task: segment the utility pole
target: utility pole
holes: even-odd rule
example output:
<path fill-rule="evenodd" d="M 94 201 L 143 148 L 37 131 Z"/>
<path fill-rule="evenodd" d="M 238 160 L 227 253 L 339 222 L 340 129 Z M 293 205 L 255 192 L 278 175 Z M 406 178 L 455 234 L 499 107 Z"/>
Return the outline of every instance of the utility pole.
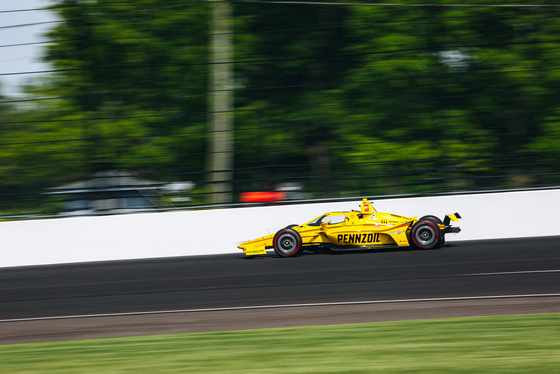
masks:
<path fill-rule="evenodd" d="M 233 202 L 232 188 L 233 170 L 233 107 L 232 74 L 233 70 L 232 57 L 231 4 L 226 0 L 213 0 L 211 4 L 211 14 L 210 27 L 211 41 L 210 52 L 211 56 L 210 73 L 210 116 L 208 180 L 211 194 L 211 202 L 216 204 Z"/>

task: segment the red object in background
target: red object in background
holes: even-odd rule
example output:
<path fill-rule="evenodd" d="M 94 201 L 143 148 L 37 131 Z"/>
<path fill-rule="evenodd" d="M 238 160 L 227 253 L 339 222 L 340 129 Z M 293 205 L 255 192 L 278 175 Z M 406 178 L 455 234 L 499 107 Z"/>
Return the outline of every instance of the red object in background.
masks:
<path fill-rule="evenodd" d="M 282 201 L 286 200 L 286 192 L 273 192 L 261 191 L 259 192 L 246 192 L 240 194 L 240 201 L 244 203 L 270 202 Z"/>

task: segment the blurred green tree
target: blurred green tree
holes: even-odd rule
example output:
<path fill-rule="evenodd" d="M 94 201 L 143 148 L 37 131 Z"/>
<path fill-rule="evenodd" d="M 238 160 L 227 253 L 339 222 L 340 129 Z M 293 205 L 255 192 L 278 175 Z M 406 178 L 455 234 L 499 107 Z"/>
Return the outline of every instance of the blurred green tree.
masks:
<path fill-rule="evenodd" d="M 45 58 L 57 72 L 51 82 L 51 93 L 61 98 L 58 116 L 67 113 L 82 118 L 61 126 L 72 128 L 82 140 L 83 160 L 89 162 L 109 160 L 121 166 L 152 172 L 173 173 L 198 171 L 203 160 L 206 115 L 207 85 L 207 46 L 208 42 L 207 5 L 187 4 L 181 1 L 171 1 L 161 4 L 148 0 L 115 3 L 110 1 L 59 0 L 53 7 L 63 21 L 47 35 L 54 42 L 49 45 Z"/>
<path fill-rule="evenodd" d="M 387 186 L 381 192 L 443 190 L 462 188 L 521 187 L 536 181 L 518 176 L 530 174 L 533 162 L 526 160 L 523 150 L 547 129 L 547 118 L 555 107 L 558 77 L 554 56 L 558 50 L 559 13 L 543 8 L 513 8 L 506 12 L 501 8 L 475 7 L 375 7 L 367 8 L 353 7 L 346 20 L 352 41 L 347 50 L 355 56 L 355 64 L 349 71 L 342 84 L 334 93 L 332 103 L 343 104 L 340 119 L 357 125 L 339 127 L 337 133 L 344 144 L 362 144 L 351 151 L 340 154 L 344 163 L 356 164 L 373 178 L 364 180 L 364 186 Z"/>
<path fill-rule="evenodd" d="M 287 181 L 301 181 L 314 195 L 328 197 L 343 193 L 382 194 L 546 185 L 556 181 L 558 123 L 557 104 L 560 13 L 550 8 L 340 6 L 236 3 L 234 7 L 235 141 L 235 192 L 257 189 Z M 188 179 L 201 184 L 205 179 L 208 124 L 209 3 L 172 0 L 160 3 L 151 0 L 121 1 L 55 0 L 52 7 L 62 21 L 47 35 L 51 42 L 45 57 L 56 72 L 28 91 L 31 97 L 48 98 L 11 111 L 1 128 L 8 142 L 0 151 L 6 162 L 3 175 L 16 184 L 33 185 L 36 190 L 86 176 L 96 161 L 108 161 L 160 180 Z M 536 162 L 543 162 L 538 171 L 532 171 Z M 438 5 L 452 4 L 452 0 L 441 0 Z"/>

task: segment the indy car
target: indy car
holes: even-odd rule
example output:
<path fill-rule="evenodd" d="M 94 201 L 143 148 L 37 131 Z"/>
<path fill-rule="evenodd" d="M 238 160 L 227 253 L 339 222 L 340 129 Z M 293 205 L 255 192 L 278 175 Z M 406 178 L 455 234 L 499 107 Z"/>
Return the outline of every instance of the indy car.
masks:
<path fill-rule="evenodd" d="M 274 249 L 275 253 L 282 257 L 293 257 L 301 254 L 304 250 L 324 247 L 334 250 L 352 250 L 382 247 L 409 246 L 416 249 L 434 249 L 442 247 L 445 242 L 445 233 L 458 233 L 462 230 L 458 227 L 451 226 L 451 222 L 457 222 L 461 217 L 459 213 L 449 214 L 444 217 L 443 221 L 432 215 L 411 218 L 389 213 L 377 212 L 367 199 L 363 199 L 359 210 L 326 213 L 306 223 L 299 225 L 290 225 L 273 234 L 245 242 L 237 246 L 249 256 L 265 254 L 267 249 Z"/>

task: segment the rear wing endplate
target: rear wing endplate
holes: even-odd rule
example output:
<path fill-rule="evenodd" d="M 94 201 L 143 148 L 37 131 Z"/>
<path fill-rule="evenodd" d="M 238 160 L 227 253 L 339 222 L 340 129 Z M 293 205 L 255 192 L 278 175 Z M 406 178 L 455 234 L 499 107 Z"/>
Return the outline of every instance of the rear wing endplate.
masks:
<path fill-rule="evenodd" d="M 448 215 L 445 216 L 444 221 L 444 225 L 448 227 L 451 221 L 458 222 L 458 220 L 462 218 L 459 213 L 456 212 L 456 213 Z"/>

